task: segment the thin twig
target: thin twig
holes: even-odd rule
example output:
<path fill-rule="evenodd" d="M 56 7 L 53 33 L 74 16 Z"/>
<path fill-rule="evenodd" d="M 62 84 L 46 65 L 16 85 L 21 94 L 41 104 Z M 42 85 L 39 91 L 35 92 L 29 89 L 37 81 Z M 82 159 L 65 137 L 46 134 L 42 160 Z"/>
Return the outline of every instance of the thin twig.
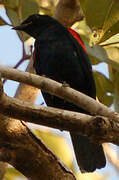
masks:
<path fill-rule="evenodd" d="M 1 15 L 0 18 L 5 24 L 5 25 L 12 26 L 12 24 L 9 24 L 6 20 L 5 21 Z"/>
<path fill-rule="evenodd" d="M 32 46 L 30 49 L 31 55 L 27 55 L 25 51 L 24 42 L 22 42 L 22 57 L 18 62 L 13 68 L 16 69 L 26 60 L 30 59 L 30 58 L 32 54 Z M 4 79 L 3 82 L 3 84 L 5 84 L 7 80 L 8 79 Z"/>

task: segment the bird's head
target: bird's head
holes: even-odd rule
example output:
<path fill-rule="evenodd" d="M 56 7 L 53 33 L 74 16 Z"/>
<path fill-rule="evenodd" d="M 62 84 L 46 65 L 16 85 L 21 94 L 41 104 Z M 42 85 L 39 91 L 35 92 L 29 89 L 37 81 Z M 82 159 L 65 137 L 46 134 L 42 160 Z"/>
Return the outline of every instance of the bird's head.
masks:
<path fill-rule="evenodd" d="M 11 28 L 15 30 L 23 31 L 35 38 L 46 28 L 47 28 L 47 26 L 52 24 L 52 23 L 56 20 L 51 17 L 47 15 L 44 15 L 34 14 L 30 16 L 19 25 L 15 27 Z"/>

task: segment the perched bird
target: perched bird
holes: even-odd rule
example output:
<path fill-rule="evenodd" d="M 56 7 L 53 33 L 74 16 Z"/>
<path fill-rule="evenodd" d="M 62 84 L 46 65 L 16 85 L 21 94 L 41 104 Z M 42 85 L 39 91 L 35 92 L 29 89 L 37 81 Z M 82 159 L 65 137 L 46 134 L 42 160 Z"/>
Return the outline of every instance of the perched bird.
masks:
<path fill-rule="evenodd" d="M 41 75 L 45 75 L 50 78 L 57 81 L 62 83 L 65 82 L 70 85 L 70 87 L 75 89 L 95 99 L 96 97 L 96 90 L 94 81 L 92 73 L 92 69 L 89 60 L 85 47 L 78 34 L 72 29 L 68 29 L 62 25 L 56 20 L 48 15 L 43 15 L 35 14 L 30 16 L 25 20 L 18 26 L 13 28 L 17 30 L 23 31 L 35 38 L 34 63 L 34 67 L 37 74 Z M 73 145 L 77 161 L 81 171 L 84 172 L 92 172 L 97 169 L 103 168 L 106 163 L 105 156 L 103 150 L 102 145 L 96 144 L 91 142 L 87 136 L 79 135 L 73 134 L 75 133 L 70 132 Z M 44 92 L 42 92 L 44 98 L 48 106 L 50 106 L 67 110 L 79 112 L 87 114 L 91 114 L 90 113 L 78 107 L 72 103 L 63 100 L 57 97 Z"/>

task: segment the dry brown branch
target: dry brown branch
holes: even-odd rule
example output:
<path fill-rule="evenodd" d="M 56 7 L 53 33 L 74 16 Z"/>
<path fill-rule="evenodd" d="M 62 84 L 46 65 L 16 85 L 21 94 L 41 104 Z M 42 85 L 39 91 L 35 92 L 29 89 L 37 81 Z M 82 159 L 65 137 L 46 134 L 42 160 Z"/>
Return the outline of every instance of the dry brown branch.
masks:
<path fill-rule="evenodd" d="M 54 13 L 54 18 L 55 18 L 59 21 L 65 26 L 68 27 L 72 25 L 77 21 L 78 21 L 82 20 L 84 16 L 83 17 L 83 13 L 82 13 L 80 8 L 80 4 L 79 0 L 59 0 L 59 2 L 56 8 L 55 15 Z"/>
<path fill-rule="evenodd" d="M 0 112 L 1 112 L 5 115 L 24 120 L 28 122 L 32 122 L 37 123 L 48 126 L 58 128 L 62 130 L 74 131 L 74 132 L 85 134 L 91 139 L 96 142 L 100 143 L 107 142 L 111 142 L 115 144 L 119 145 L 119 136 L 118 138 L 119 130 L 118 131 L 119 124 L 115 121 L 102 117 L 91 117 L 88 115 L 84 115 L 79 113 L 62 110 L 49 107 L 38 106 L 21 101 L 14 98 L 11 98 L 4 95 L 5 96 L 1 96 L 0 107 Z M 44 87 L 46 87 L 50 89 L 52 87 L 58 91 L 54 93 L 59 95 L 60 90 L 58 89 L 61 89 L 62 94 L 64 94 L 62 89 L 66 90 L 67 92 L 67 88 L 69 93 L 69 97 L 72 96 L 72 91 L 74 91 L 73 93 L 75 96 L 75 91 L 78 95 L 77 98 L 80 98 L 83 94 L 76 91 L 68 87 L 63 87 L 62 86 L 61 84 L 51 80 L 44 77 L 39 78 L 41 77 L 32 74 L 21 72 L 15 69 L 15 74 L 17 75 L 13 77 L 17 78 L 19 81 L 26 82 L 26 79 L 28 84 L 32 82 L 32 84 L 39 86 L 41 86 L 44 90 Z M 98 108 L 98 105 L 104 106 L 109 111 L 110 109 L 103 105 L 102 105 L 94 100 L 93 101 L 98 104 L 96 104 L 98 109 L 100 106 Z M 85 100 L 83 97 L 83 102 L 86 101 L 85 103 L 86 103 L 88 98 L 89 97 L 85 96 Z M 12 74 L 13 69 L 8 68 L 7 71 L 8 69 L 10 70 L 5 72 L 9 72 Z M 3 74 L 0 67 L 1 75 Z M 89 105 L 90 104 L 90 100 L 91 98 L 88 101 Z M 56 89 L 55 85 L 56 87 L 58 83 L 58 87 Z M 116 114 L 116 119 L 118 115 L 119 114 Z M 47 83 L 48 83 L 49 87 L 47 87 Z M 94 107 L 95 104 L 91 104 Z M 7 76 L 8 78 L 8 73 Z M 22 77 L 23 79 L 20 78 Z"/>
<path fill-rule="evenodd" d="M 57 96 L 75 104 L 80 107 L 90 112 L 95 115 L 99 115 L 104 116 L 114 121 L 119 122 L 119 114 L 111 110 L 111 109 L 104 105 L 96 101 L 90 97 L 82 93 L 64 85 L 48 78 L 32 74 L 27 72 L 23 72 L 18 70 L 6 67 L 1 65 L 0 68 L 0 72 L 2 77 L 6 77 L 6 78 L 20 82 L 25 83 L 32 86 L 36 87 L 43 90 L 44 91 Z"/>
<path fill-rule="evenodd" d="M 30 122 L 48 126 L 56 128 L 63 130 L 66 130 L 74 132 L 78 134 L 83 134 L 87 135 L 90 139 L 96 143 L 111 142 L 117 145 L 119 145 L 119 124 L 113 122 L 108 120 L 107 118 L 96 116 L 97 117 L 92 117 L 88 115 L 83 114 L 64 110 L 54 108 L 50 107 L 46 107 L 30 104 L 31 103 L 21 101 L 17 99 L 8 97 L 4 95 L 0 102 L 0 112 L 8 116 L 26 121 L 26 122 Z"/>
<path fill-rule="evenodd" d="M 13 119 L 11 119 L 5 116 L 0 116 L 1 123 L 0 130 L 0 161 L 8 162 L 27 177 L 31 179 L 40 180 L 38 179 L 43 179 L 45 174 L 45 179 L 58 179 L 75 180 L 75 178 L 71 172 L 64 167 L 64 166 L 50 150 L 45 146 L 41 140 L 36 138 L 33 134 L 26 126 L 26 124 L 20 121 Z M 0 83 L 0 102 L 5 101 L 2 88 L 2 83 Z M 12 114 L 12 110 L 8 111 Z M 14 114 L 16 114 L 15 109 L 14 110 Z M 47 171 L 46 169 L 47 166 Z"/>
<path fill-rule="evenodd" d="M 58 180 L 62 179 L 67 180 L 75 180 L 75 178 L 71 172 L 65 168 L 52 152 L 46 148 L 46 147 L 41 140 L 36 138 L 31 132 L 30 130 L 28 134 L 28 130 L 20 121 L 9 119 L 9 121 L 12 121 L 12 125 L 8 123 L 5 119 L 0 117 L 1 122 L 0 131 L 0 161 L 7 162 L 14 166 L 14 167 L 27 177 L 34 180 L 44 179 L 45 175 L 45 179 L 49 180 L 51 179 Z"/>
<path fill-rule="evenodd" d="M 0 180 L 4 179 L 4 176 L 6 172 L 8 165 L 7 163 L 0 162 Z"/>
<path fill-rule="evenodd" d="M 0 180 L 4 179 L 4 176 L 8 167 L 8 163 L 6 163 L 0 162 Z M 1 96 L 0 100 L 2 98 L 3 94 L 3 87 L 1 79 L 1 75 L 0 78 L 0 98 Z M 0 121 L 2 121 L 3 118 L 6 122 L 8 119 L 9 118 L 0 113 Z M 3 122 L 1 122 L 1 123 L 2 123 Z"/>

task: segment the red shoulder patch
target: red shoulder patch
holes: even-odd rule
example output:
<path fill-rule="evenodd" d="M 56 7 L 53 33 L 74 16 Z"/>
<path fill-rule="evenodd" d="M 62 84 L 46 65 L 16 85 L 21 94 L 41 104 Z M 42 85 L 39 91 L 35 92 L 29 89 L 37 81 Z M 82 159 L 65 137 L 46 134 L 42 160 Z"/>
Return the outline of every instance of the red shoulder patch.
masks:
<path fill-rule="evenodd" d="M 81 40 L 80 36 L 77 32 L 70 28 L 68 28 L 68 30 L 78 42 L 82 47 L 86 54 L 87 52 L 87 51 L 85 46 L 82 40 Z"/>

